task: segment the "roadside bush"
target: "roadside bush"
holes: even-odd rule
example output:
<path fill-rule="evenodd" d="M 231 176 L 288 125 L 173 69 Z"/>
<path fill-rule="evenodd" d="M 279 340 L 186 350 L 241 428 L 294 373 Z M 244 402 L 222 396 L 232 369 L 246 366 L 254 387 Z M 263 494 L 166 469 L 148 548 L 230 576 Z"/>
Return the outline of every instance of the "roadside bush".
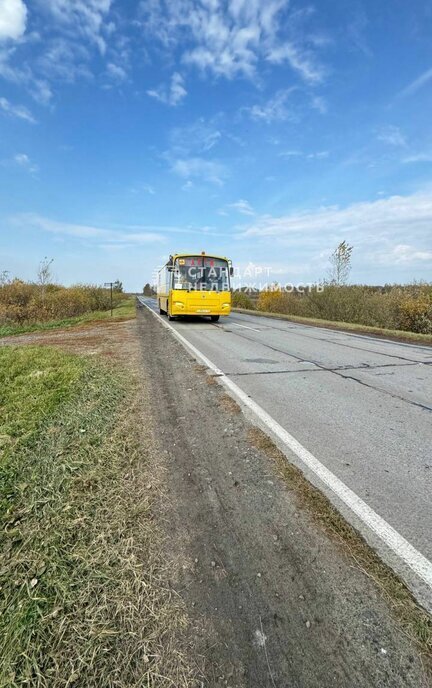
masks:
<path fill-rule="evenodd" d="M 281 290 L 277 288 L 273 290 L 260 292 L 257 305 L 258 310 L 277 313 L 286 312 L 289 305 L 288 294 L 281 291 Z"/>
<path fill-rule="evenodd" d="M 77 316 L 94 311 L 107 311 L 110 307 L 110 290 L 93 285 L 76 285 L 68 288 L 54 284 L 47 284 L 43 290 L 39 285 L 15 279 L 0 286 L 0 324 L 28 324 Z M 124 297 L 116 292 L 113 296 L 114 307 Z"/>
<path fill-rule="evenodd" d="M 239 291 L 235 291 L 232 295 L 232 306 L 234 307 L 255 310 L 255 306 L 252 300 L 245 292 Z"/>
<path fill-rule="evenodd" d="M 402 329 L 420 333 L 428 334 L 432 333 L 432 288 L 429 294 L 424 293 L 420 293 L 417 298 L 412 295 L 407 296 L 402 302 L 399 307 L 399 317 Z"/>
<path fill-rule="evenodd" d="M 257 306 L 258 310 L 341 322 L 346 322 L 389 329 L 402 330 L 428 334 L 432 332 L 432 284 L 413 284 L 411 285 L 387 285 L 380 287 L 361 285 L 342 286 L 324 285 L 323 290 L 312 289 L 303 293 L 297 292 L 287 293 L 278 289 L 260 293 Z"/>

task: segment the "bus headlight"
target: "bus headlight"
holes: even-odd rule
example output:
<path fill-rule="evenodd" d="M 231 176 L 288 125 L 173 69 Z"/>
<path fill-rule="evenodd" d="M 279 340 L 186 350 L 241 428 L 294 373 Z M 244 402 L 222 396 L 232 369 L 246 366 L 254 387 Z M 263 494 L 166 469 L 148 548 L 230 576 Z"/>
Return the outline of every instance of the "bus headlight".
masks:
<path fill-rule="evenodd" d="M 175 306 L 180 308 L 184 308 L 184 303 L 179 301 L 176 301 L 174 304 Z"/>
<path fill-rule="evenodd" d="M 229 308 L 230 306 L 230 304 L 228 303 L 223 303 L 222 305 L 222 309 Z"/>

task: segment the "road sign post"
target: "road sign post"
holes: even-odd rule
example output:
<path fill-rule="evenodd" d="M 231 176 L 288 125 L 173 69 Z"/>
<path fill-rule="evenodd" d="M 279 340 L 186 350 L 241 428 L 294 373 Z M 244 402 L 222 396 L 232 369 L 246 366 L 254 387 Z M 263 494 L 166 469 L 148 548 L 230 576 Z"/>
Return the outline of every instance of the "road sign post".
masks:
<path fill-rule="evenodd" d="M 110 302 L 111 318 L 113 315 L 113 285 L 116 283 L 112 282 L 105 282 L 104 285 L 106 287 L 110 287 Z"/>

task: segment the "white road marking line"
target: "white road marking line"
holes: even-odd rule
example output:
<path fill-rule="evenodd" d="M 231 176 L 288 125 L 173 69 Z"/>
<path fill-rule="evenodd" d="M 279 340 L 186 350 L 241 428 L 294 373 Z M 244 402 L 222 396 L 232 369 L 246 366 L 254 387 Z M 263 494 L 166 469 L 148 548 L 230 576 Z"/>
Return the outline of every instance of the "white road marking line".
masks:
<path fill-rule="evenodd" d="M 256 332 L 260 332 L 260 330 L 258 329 L 247 326 L 237 323 L 234 322 L 230 324 L 233 325 L 247 329 L 252 330 Z"/>
<path fill-rule="evenodd" d="M 154 314 L 193 355 L 217 375 L 222 383 L 270 429 L 336 496 L 395 554 L 421 579 L 427 584 L 432 592 L 432 563 L 417 550 L 389 524 L 381 517 L 291 435 L 260 406 L 254 401 L 220 369 L 139 297 L 140 302 Z"/>
<path fill-rule="evenodd" d="M 375 343 L 391 344 L 397 346 L 417 349 L 420 353 L 426 351 L 427 347 L 432 346 L 429 344 L 416 344 L 414 341 L 410 343 L 398 341 L 379 336 L 374 336 L 363 334 L 359 334 L 354 331 L 342 330 L 329 328 L 324 328 L 317 325 L 308 324 L 281 318 L 276 315 L 272 316 L 264 316 L 257 314 L 245 313 L 234 308 L 232 310 L 232 314 L 237 314 L 248 316 L 252 318 L 261 318 L 269 320 L 273 320 L 293 326 L 291 329 L 297 329 L 301 330 L 301 328 L 314 329 L 324 333 L 331 333 L 337 335 L 344 335 L 361 340 L 365 339 Z M 379 351 L 374 353 L 380 353 Z"/>

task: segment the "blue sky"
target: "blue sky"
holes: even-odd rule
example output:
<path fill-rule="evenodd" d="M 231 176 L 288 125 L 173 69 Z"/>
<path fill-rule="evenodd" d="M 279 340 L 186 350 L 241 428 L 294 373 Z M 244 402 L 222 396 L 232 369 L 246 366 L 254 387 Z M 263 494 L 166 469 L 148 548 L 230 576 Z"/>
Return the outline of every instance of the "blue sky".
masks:
<path fill-rule="evenodd" d="M 354 246 L 352 282 L 379 283 L 432 278 L 432 4 L 428 1 L 361 1 L 230 0 L 0 0 L 0 269 L 32 280 L 43 256 L 53 257 L 55 277 L 64 283 L 95 282 L 121 278 L 128 289 L 139 290 L 169 253 L 185 250 L 206 250 L 229 256 L 242 269 L 249 265 L 272 268 L 271 279 L 296 283 L 313 281 L 325 276 L 329 253 L 343 238 Z"/>

